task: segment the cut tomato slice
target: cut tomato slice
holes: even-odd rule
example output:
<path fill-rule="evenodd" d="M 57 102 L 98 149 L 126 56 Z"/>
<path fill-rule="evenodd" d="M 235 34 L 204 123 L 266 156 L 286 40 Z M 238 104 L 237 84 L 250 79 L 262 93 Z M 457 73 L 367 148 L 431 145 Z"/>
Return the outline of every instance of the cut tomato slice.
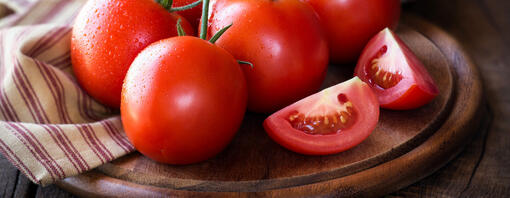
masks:
<path fill-rule="evenodd" d="M 438 95 L 439 91 L 433 80 L 421 62 L 399 37 L 393 33 L 390 29 L 386 28 L 370 40 L 359 59 L 358 63 L 355 69 L 355 75 L 371 86 L 378 97 L 379 102 L 382 108 L 399 110 L 414 109 L 429 103 L 434 97 Z"/>
<path fill-rule="evenodd" d="M 344 151 L 357 145 L 369 136 L 374 129 L 378 121 L 379 115 L 379 107 L 377 98 L 369 86 L 357 77 L 334 86 L 327 88 L 320 92 L 305 98 L 284 108 L 268 117 L 264 122 L 264 127 L 269 136 L 275 141 L 284 147 L 298 153 L 312 155 L 321 155 L 332 154 Z"/>

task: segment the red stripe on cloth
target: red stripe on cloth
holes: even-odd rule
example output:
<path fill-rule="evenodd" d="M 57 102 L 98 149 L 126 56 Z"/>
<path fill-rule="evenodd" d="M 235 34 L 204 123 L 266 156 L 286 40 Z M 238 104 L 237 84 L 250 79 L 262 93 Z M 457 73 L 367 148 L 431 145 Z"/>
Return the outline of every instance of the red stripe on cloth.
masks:
<path fill-rule="evenodd" d="M 48 43 L 54 43 L 50 41 L 58 41 L 62 35 L 61 36 L 57 36 L 63 28 L 59 28 L 54 30 L 49 31 L 46 35 L 36 41 L 36 42 L 27 54 L 31 56 L 32 57 L 34 57 L 45 51 L 45 49 L 40 50 L 44 46 L 48 45 Z M 38 19 L 34 24 L 42 23 L 50 21 L 53 17 L 55 15 L 66 5 L 72 1 L 62 0 L 61 0 L 54 5 L 47 14 L 40 17 Z"/>
<path fill-rule="evenodd" d="M 49 123 L 50 121 L 40 100 L 35 89 L 33 88 L 32 84 L 26 74 L 23 67 L 21 67 L 21 62 L 20 64 L 19 59 L 16 59 L 16 63 L 18 66 L 22 76 L 23 76 L 25 82 L 28 87 L 29 94 L 32 95 L 36 105 L 36 109 L 40 110 L 39 114 L 42 115 L 43 120 L 44 122 L 42 123 Z"/>
<path fill-rule="evenodd" d="M 92 137 L 99 146 L 101 148 L 100 152 L 105 153 L 103 154 L 107 157 L 106 160 L 109 161 L 113 160 L 114 158 L 113 154 L 110 151 L 97 136 L 97 132 L 89 125 L 85 125 L 85 129 L 89 131 L 92 136 Z"/>
<path fill-rule="evenodd" d="M 43 155 L 46 160 L 49 160 L 49 163 L 52 167 L 57 169 L 57 173 L 59 176 L 59 178 L 63 178 L 66 176 L 65 173 L 60 165 L 60 163 L 59 165 L 48 152 L 46 148 L 44 146 L 35 136 L 32 131 L 29 130 L 26 126 L 22 124 L 18 124 L 18 126 L 24 130 L 32 139 L 32 141 L 35 141 L 36 145 L 39 146 L 44 155 Z"/>
<path fill-rule="evenodd" d="M 41 103 L 38 100 L 37 95 L 32 95 L 33 89 L 30 82 L 25 83 L 26 76 L 20 63 L 15 54 L 12 54 L 12 59 L 14 63 L 13 68 L 13 75 L 12 77 L 17 89 L 30 112 L 36 123 L 47 123 L 47 116 L 41 113 L 37 105 Z M 20 49 L 21 41 L 25 34 L 29 32 L 30 28 L 26 28 L 18 34 L 16 39 L 14 39 L 17 45 L 13 46 L 13 49 Z M 37 101 L 38 102 L 33 98 L 36 97 Z M 43 119 L 46 118 L 46 120 Z"/>
<path fill-rule="evenodd" d="M 28 86 L 28 82 L 25 81 L 24 76 L 21 71 L 22 69 L 18 62 L 14 68 L 14 74 L 13 78 L 15 79 L 15 83 L 18 90 L 22 96 L 23 99 L 36 123 L 47 123 L 47 119 L 43 116 L 43 112 L 39 108 L 36 101 L 38 98 L 32 94 L 33 90 L 32 86 Z M 17 59 L 16 62 L 18 61 Z"/>
<path fill-rule="evenodd" d="M 118 129 L 111 121 L 112 120 L 106 120 L 105 123 L 112 129 L 114 133 L 113 134 L 121 141 L 124 146 L 125 144 L 125 146 L 129 153 L 130 152 L 134 150 L 134 148 L 133 146 L 127 138 L 127 137 L 122 135 L 123 132 L 124 134 L 124 131 Z"/>
<path fill-rule="evenodd" d="M 53 35 L 48 38 L 54 38 L 52 39 L 44 42 L 43 44 L 30 54 L 33 57 L 40 55 L 41 53 L 45 51 L 50 47 L 51 47 L 57 42 L 71 30 L 71 28 L 63 27 L 64 28 L 59 28 L 59 30 L 66 29 L 68 30 L 65 33 L 58 36 L 54 35 Z M 72 1 L 63 0 L 55 4 L 55 5 L 51 10 L 48 15 L 43 16 L 38 22 L 38 23 L 42 23 L 50 21 L 60 10 Z M 66 26 L 70 24 L 71 22 L 70 20 L 66 20 L 63 25 Z M 45 46 L 44 48 L 40 48 L 40 47 Z"/>
<path fill-rule="evenodd" d="M 46 125 L 41 125 L 52 138 L 57 145 L 71 163 L 76 170 L 77 172 L 81 172 L 81 169 L 80 169 L 75 161 L 76 160 L 78 160 L 75 155 L 71 157 L 68 151 L 69 151 L 69 148 L 65 143 L 61 135 L 62 134 L 58 134 L 58 131 L 54 130 L 54 128 L 50 128 L 50 127 Z"/>
<path fill-rule="evenodd" d="M 88 131 L 87 132 L 84 128 L 85 124 L 81 124 L 79 125 L 75 125 L 76 129 L 77 128 L 87 144 L 101 161 L 103 165 L 106 161 L 106 155 L 105 157 L 104 153 L 100 154 L 98 146 L 92 138 Z"/>
<path fill-rule="evenodd" d="M 66 107 L 66 91 L 63 85 L 61 80 L 57 75 L 55 70 L 46 64 L 42 64 L 42 65 L 46 70 L 50 77 L 50 80 L 54 80 L 56 83 L 58 88 L 57 90 L 62 96 L 61 104 L 63 111 L 64 117 L 67 123 L 73 123 L 73 122 L 67 108 Z"/>
<path fill-rule="evenodd" d="M 61 121 L 61 123 L 70 123 L 69 121 L 64 114 L 65 105 L 64 104 L 63 94 L 61 90 L 55 90 L 57 86 L 55 81 L 56 80 L 52 78 L 47 70 L 44 65 L 41 65 L 38 60 L 33 59 L 33 61 L 37 66 L 40 72 L 50 91 L 57 109 L 58 114 Z"/>
<path fill-rule="evenodd" d="M 62 70 L 68 68 L 66 67 L 72 66 L 71 61 L 70 55 L 66 57 L 64 57 L 61 61 L 53 63 L 54 67 L 55 67 Z"/>
<path fill-rule="evenodd" d="M 31 55 L 32 57 L 36 57 L 38 56 L 45 51 L 52 47 L 53 47 L 54 44 L 58 42 L 66 35 L 72 30 L 72 28 L 64 27 L 60 27 L 62 28 L 58 28 L 56 34 L 50 37 L 52 39 L 47 40 L 47 41 L 42 43 L 40 48 L 36 49 Z"/>
<path fill-rule="evenodd" d="M 0 100 L 2 107 L 2 111 L 4 111 L 7 113 L 8 117 L 7 116 L 8 120 L 6 121 L 19 121 L 18 114 L 17 116 L 16 112 L 12 110 L 14 109 L 12 105 L 8 99 L 6 94 L 3 88 L 1 88 L 0 93 Z"/>
<path fill-rule="evenodd" d="M 55 176 L 56 177 L 58 178 L 58 174 L 55 168 L 51 166 L 50 167 L 49 160 L 45 159 L 43 159 L 44 157 L 43 153 L 38 149 L 37 145 L 32 142 L 34 141 L 30 141 L 30 137 L 27 136 L 24 131 L 19 128 L 15 125 L 13 123 L 9 122 L 10 123 L 7 123 L 10 128 L 11 126 L 12 131 L 15 132 L 14 134 L 24 145 L 31 153 L 36 160 L 45 168 L 50 175 L 54 183 L 56 180 Z"/>
<path fill-rule="evenodd" d="M 53 29 L 51 30 L 50 30 L 43 36 L 37 39 L 37 40 L 32 46 L 26 53 L 27 55 L 32 56 L 35 52 L 35 50 L 39 49 L 42 43 L 45 42 L 50 39 L 57 33 L 58 29 Z"/>
<path fill-rule="evenodd" d="M 18 157 L 10 148 L 11 147 L 7 146 L 0 138 L 0 150 L 3 154 L 3 155 L 7 157 L 7 159 L 21 171 L 26 174 L 29 178 L 30 179 L 35 182 L 38 183 L 38 182 L 33 174 L 30 170 Z"/>
<path fill-rule="evenodd" d="M 54 66 L 58 67 L 58 63 L 62 62 L 62 61 L 67 59 L 70 58 L 70 51 L 66 51 L 64 54 L 57 56 L 54 58 L 47 61 L 46 62 Z"/>
<path fill-rule="evenodd" d="M 86 116 L 92 120 L 97 121 L 101 119 L 93 113 L 89 111 L 92 109 L 93 109 L 92 106 L 93 101 L 92 97 L 87 94 L 83 89 L 79 89 L 81 90 L 83 95 L 85 96 L 83 101 L 82 101 L 83 103 L 81 107 Z"/>
<path fill-rule="evenodd" d="M 104 121 L 99 122 L 103 125 L 103 127 L 114 142 L 126 152 L 130 152 L 129 151 L 123 143 L 116 137 L 112 129 L 105 121 Z"/>
<path fill-rule="evenodd" d="M 31 108 L 28 100 L 23 93 L 25 93 L 21 90 L 23 90 L 21 86 L 17 81 L 18 78 L 16 77 L 17 75 L 17 68 L 14 68 L 14 71 L 13 80 L 17 90 L 20 94 L 22 96 L 22 100 L 23 100 L 30 113 L 34 119 L 35 122 L 40 122 L 37 119 L 36 115 L 34 113 L 33 109 Z"/>
<path fill-rule="evenodd" d="M 122 133 L 124 133 L 124 132 L 120 130 L 116 127 L 114 125 L 111 121 L 112 120 L 105 120 L 105 123 L 114 131 L 114 135 L 125 145 L 129 152 L 134 150 L 134 146 L 130 143 L 126 136 L 122 136 L 121 132 Z"/>
<path fill-rule="evenodd" d="M 80 153 L 75 147 L 74 144 L 73 144 L 65 133 L 64 130 L 57 125 L 52 125 L 52 127 L 55 127 L 61 133 L 63 137 L 70 146 L 70 152 L 78 157 L 80 166 L 83 166 L 85 171 L 90 169 L 90 167 L 88 163 L 83 157 Z"/>
<path fill-rule="evenodd" d="M 87 100 L 89 100 L 90 96 L 87 95 L 75 81 L 74 85 L 75 85 L 76 92 L 78 95 L 78 97 L 77 104 L 80 115 L 83 119 L 90 121 L 96 121 L 99 120 L 89 114 L 87 107 Z"/>

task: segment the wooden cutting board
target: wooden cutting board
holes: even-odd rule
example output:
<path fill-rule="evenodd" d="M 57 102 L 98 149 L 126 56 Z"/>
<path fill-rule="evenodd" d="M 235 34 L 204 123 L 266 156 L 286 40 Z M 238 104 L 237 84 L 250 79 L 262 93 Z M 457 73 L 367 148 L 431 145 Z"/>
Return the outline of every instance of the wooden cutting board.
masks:
<path fill-rule="evenodd" d="M 239 132 L 227 149 L 214 158 L 201 163 L 183 166 L 175 166 L 156 163 L 136 152 L 99 167 L 87 173 L 66 179 L 58 183 L 60 187 L 78 195 L 87 197 L 108 196 L 120 197 L 173 196 L 220 196 L 225 197 L 270 196 L 278 197 L 299 196 L 378 196 L 400 189 L 430 174 L 442 166 L 456 155 L 472 137 L 478 128 L 482 102 L 482 90 L 480 78 L 477 70 L 468 57 L 453 38 L 437 27 L 415 16 L 404 15 L 397 32 L 422 61 L 440 88 L 440 95 L 429 104 L 419 109 L 408 111 L 397 111 L 381 110 L 380 120 L 375 130 L 364 142 L 350 150 L 339 154 L 326 156 L 307 156 L 296 154 L 281 147 L 270 139 L 263 130 L 262 122 L 268 115 L 248 113 Z M 352 77 L 354 65 L 331 65 L 323 87 L 334 85 Z"/>

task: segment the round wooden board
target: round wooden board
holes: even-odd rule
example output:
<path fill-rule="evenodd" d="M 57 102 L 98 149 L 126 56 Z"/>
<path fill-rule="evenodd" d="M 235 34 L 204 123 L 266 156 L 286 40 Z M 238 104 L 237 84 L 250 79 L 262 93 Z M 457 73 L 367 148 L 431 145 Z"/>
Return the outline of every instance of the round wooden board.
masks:
<path fill-rule="evenodd" d="M 375 196 L 385 194 L 402 188 L 432 173 L 455 156 L 471 138 L 479 125 L 479 111 L 482 101 L 481 97 L 482 93 L 480 78 L 475 67 L 453 38 L 435 26 L 414 16 L 405 15 L 397 32 L 424 64 L 438 85 L 441 93 L 433 102 L 421 108 L 410 111 L 394 111 L 382 110 L 377 128 L 363 143 L 348 151 L 336 155 L 322 156 L 305 156 L 288 151 L 272 141 L 265 133 L 261 124 L 266 115 L 248 113 L 238 134 L 227 149 L 214 158 L 201 163 L 183 166 L 173 166 L 156 163 L 136 152 L 99 167 L 85 174 L 65 179 L 57 184 L 61 187 L 79 196 L 92 197 L 103 196 L 126 197 L 166 196 L 170 195 L 187 196 L 220 196 L 224 197 L 267 196 L 285 197 L 295 196 Z M 330 66 L 324 85 L 326 87 L 342 82 L 352 76 L 353 65 Z"/>

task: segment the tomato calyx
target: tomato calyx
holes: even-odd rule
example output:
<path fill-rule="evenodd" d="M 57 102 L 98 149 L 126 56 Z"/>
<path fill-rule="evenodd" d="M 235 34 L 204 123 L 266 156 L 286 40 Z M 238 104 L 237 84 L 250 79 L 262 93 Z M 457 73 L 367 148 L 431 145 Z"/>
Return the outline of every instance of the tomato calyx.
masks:
<path fill-rule="evenodd" d="M 201 3 L 202 3 L 202 0 L 199 0 L 194 2 L 187 5 L 182 6 L 178 7 L 172 7 L 173 4 L 173 0 L 156 0 L 156 2 L 162 6 L 167 10 L 170 12 L 173 12 L 187 10 L 197 6 Z"/>
<path fill-rule="evenodd" d="M 204 40 L 206 39 L 207 25 L 208 17 L 206 13 L 208 13 L 208 8 L 209 0 L 204 0 L 202 16 L 202 22 L 201 26 L 200 38 Z M 209 40 L 210 43 L 215 44 L 215 43 L 233 24 L 232 22 L 231 24 L 224 27 L 220 30 L 212 37 Z M 184 36 L 186 35 L 180 23 L 181 19 L 180 18 L 177 22 L 176 27 L 177 25 L 178 36 Z M 252 63 L 247 61 L 237 60 L 238 64 L 244 64 L 249 65 L 253 70 L 253 66 L 254 67 Z M 197 5 L 203 0 L 198 0 L 200 1 L 194 2 L 198 4 Z"/>

